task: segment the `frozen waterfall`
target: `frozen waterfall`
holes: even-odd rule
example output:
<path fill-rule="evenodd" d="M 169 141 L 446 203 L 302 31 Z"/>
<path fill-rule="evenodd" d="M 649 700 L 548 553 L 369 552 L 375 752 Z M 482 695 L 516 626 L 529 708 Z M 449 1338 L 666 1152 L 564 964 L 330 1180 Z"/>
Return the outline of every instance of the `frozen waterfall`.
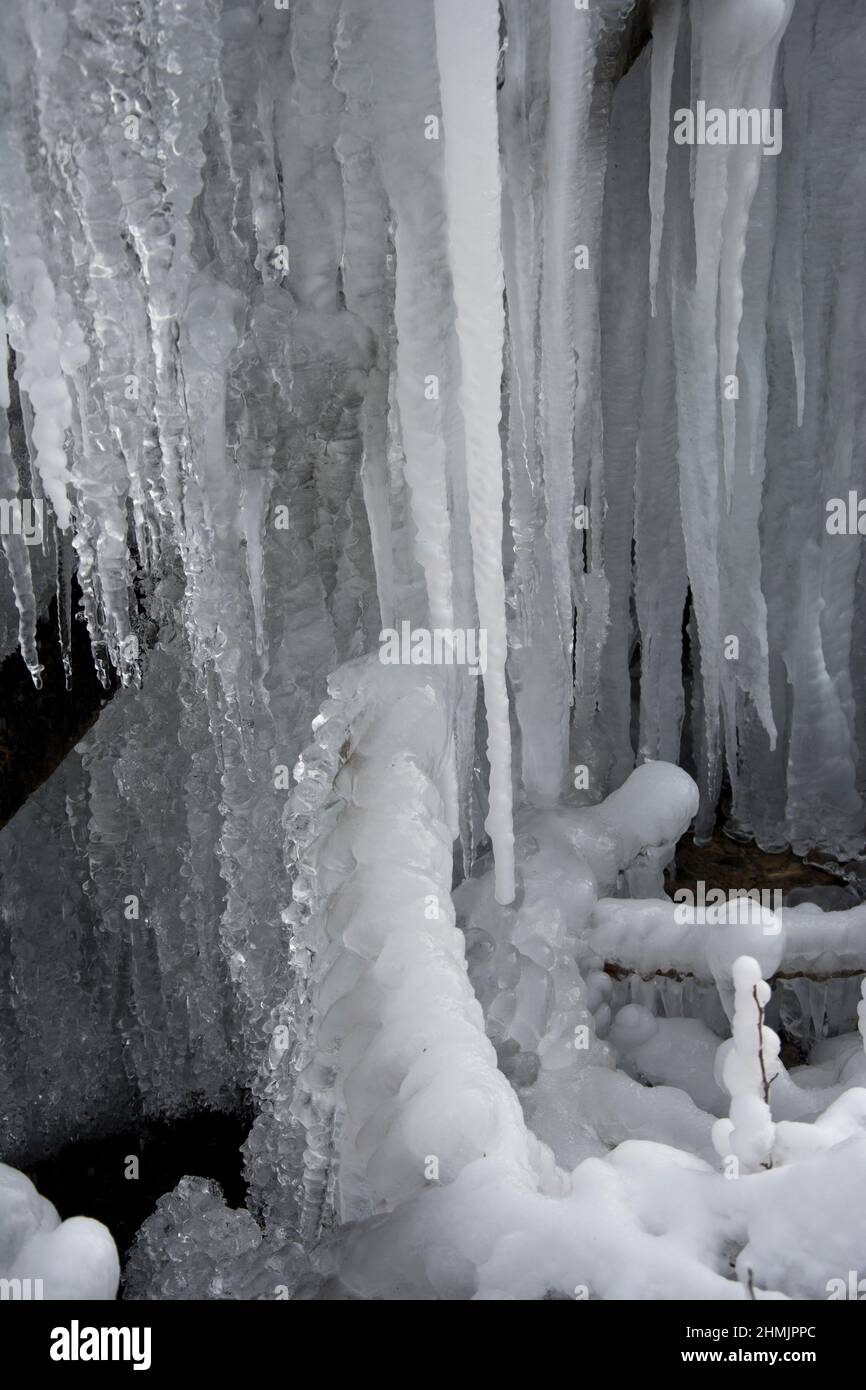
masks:
<path fill-rule="evenodd" d="M 44 1280 L 50 1298 L 113 1297 L 120 1261 L 103 1225 L 57 1208 L 23 1176 L 70 1144 L 199 1114 L 245 1113 L 244 1205 L 229 1207 L 212 1172 L 185 1170 L 121 1251 L 126 1298 L 826 1299 L 830 1281 L 866 1267 L 866 903 L 866 457 L 866 286 L 861 245 L 866 216 L 866 14 L 858 0 L 23 0 L 0 13 L 0 313 L 5 353 L 0 404 L 0 752 L 11 777 L 0 854 L 0 1277 Z M 727 902 L 677 900 L 674 858 L 684 835 L 695 855 L 725 839 L 742 868 Z M 819 886 L 751 912 L 781 862 L 814 871 Z"/>

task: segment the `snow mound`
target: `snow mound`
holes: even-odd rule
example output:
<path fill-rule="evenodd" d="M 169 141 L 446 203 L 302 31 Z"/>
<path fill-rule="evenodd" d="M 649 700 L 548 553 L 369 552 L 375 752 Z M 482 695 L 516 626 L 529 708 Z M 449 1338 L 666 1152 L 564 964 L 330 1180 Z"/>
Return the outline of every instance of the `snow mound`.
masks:
<path fill-rule="evenodd" d="M 0 1279 L 30 1281 L 31 1296 L 54 1300 L 110 1300 L 116 1297 L 120 1271 L 117 1251 L 110 1232 L 100 1222 L 84 1217 L 73 1217 L 62 1222 L 53 1204 L 41 1196 L 28 1178 L 16 1169 L 0 1163 Z"/>

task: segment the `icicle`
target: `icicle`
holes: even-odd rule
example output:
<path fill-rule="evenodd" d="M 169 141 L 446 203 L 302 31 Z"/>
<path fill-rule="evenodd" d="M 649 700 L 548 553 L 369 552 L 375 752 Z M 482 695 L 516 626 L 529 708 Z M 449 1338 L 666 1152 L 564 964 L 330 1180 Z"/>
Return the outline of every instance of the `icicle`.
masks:
<path fill-rule="evenodd" d="M 670 296 L 670 237 L 664 239 L 656 317 L 649 321 L 637 457 L 635 509 L 635 601 L 641 636 L 641 662 L 639 758 L 679 761 L 684 705 L 682 666 L 682 625 L 688 589 L 678 478 L 676 439 L 676 386 Z"/>
<path fill-rule="evenodd" d="M 739 645 L 736 661 L 724 663 L 722 686 L 726 755 L 732 790 L 733 815 L 737 814 L 740 796 L 742 728 L 747 710 L 754 713 L 765 732 L 771 750 L 776 747 L 777 733 L 770 693 L 766 602 L 761 588 L 762 570 L 760 526 L 765 469 L 765 441 L 767 410 L 766 326 L 775 216 L 775 161 L 769 161 L 753 205 L 747 256 L 743 270 L 745 307 L 740 330 L 740 419 L 736 439 L 736 462 L 730 511 L 723 509 L 720 517 L 722 581 L 721 605 L 723 633 L 736 634 Z"/>
<path fill-rule="evenodd" d="M 11 577 L 15 602 L 19 616 L 19 645 L 21 653 L 36 688 L 41 689 L 41 673 L 43 668 L 39 658 L 36 642 L 37 611 L 30 560 L 30 547 L 23 535 L 13 534 L 2 535 L 2 545 Z M 0 367 L 0 416 L 0 494 L 10 500 L 18 495 L 18 478 L 13 459 L 6 412 L 10 405 L 8 370 L 8 349 L 5 312 L 0 308 L 0 341 L 3 357 Z M 44 529 L 44 514 L 39 530 Z"/>
<path fill-rule="evenodd" d="M 70 526 L 71 508 L 67 493 L 68 476 L 64 437 L 72 419 L 71 405 L 65 374 L 86 362 L 89 355 L 80 333 L 74 342 L 64 343 L 57 308 L 55 291 L 43 258 L 44 252 L 38 236 L 33 231 L 28 235 L 22 232 L 22 242 L 16 239 L 13 254 L 16 261 L 15 298 L 9 308 L 10 337 L 18 358 L 18 378 L 21 388 L 27 392 L 34 409 L 32 436 L 35 447 L 33 460 L 60 527 L 64 530 Z"/>
<path fill-rule="evenodd" d="M 593 16 L 558 0 L 550 8 L 550 85 L 546 172 L 543 206 L 544 245 L 541 290 L 541 411 L 546 519 L 562 648 L 570 662 L 574 619 L 570 552 L 574 530 L 574 506 L 584 498 L 576 495 L 574 474 L 576 365 L 575 320 L 575 274 L 596 274 L 591 267 L 576 268 L 585 239 L 578 237 L 577 172 L 581 157 L 581 141 L 586 139 L 591 101 L 591 73 L 594 62 Z M 582 447 L 589 452 L 589 441 L 582 441 Z"/>
<path fill-rule="evenodd" d="M 808 89 L 813 39 L 813 16 L 807 6 L 795 7 L 790 26 L 786 32 L 780 69 L 780 83 L 784 100 L 785 157 L 779 172 L 779 225 L 774 250 L 774 254 L 783 318 L 787 326 L 796 383 L 797 426 L 802 428 L 804 416 L 807 365 L 806 361 L 804 315 L 804 244 L 806 213 L 806 152 L 808 148 L 808 104 L 801 98 Z"/>
<path fill-rule="evenodd" d="M 729 150 L 728 184 L 719 285 L 720 376 L 722 384 L 737 372 L 740 328 L 743 312 L 743 291 L 742 276 L 750 212 L 765 160 L 763 147 L 756 144 L 733 147 Z M 728 89 L 729 107 L 762 110 L 770 107 L 778 46 L 790 18 L 794 0 L 765 0 L 764 7 L 753 5 L 748 10 L 748 20 L 755 25 L 748 51 L 750 61 L 741 80 Z M 722 414 L 725 471 L 729 502 L 733 488 L 736 424 L 736 401 L 723 391 Z M 738 43 L 744 43 L 741 8 L 736 17 Z"/>
<path fill-rule="evenodd" d="M 9 384 L 8 339 L 5 307 L 0 306 L 0 349 L 2 349 L 2 363 L 0 363 L 0 407 L 7 412 L 11 403 Z"/>
<path fill-rule="evenodd" d="M 505 678 L 506 642 L 502 539 L 503 488 L 499 420 L 504 336 L 503 277 L 500 237 L 500 191 L 496 96 L 499 15 L 495 0 L 480 0 L 469 12 L 461 0 L 436 0 L 436 32 L 445 134 L 444 163 L 450 249 L 463 377 L 461 399 L 465 424 L 471 536 L 479 626 L 487 634 L 487 669 L 483 677 L 488 725 L 488 751 L 490 766 L 490 808 L 487 825 L 494 848 L 498 902 L 509 903 L 515 893 L 509 707 Z"/>
<path fill-rule="evenodd" d="M 394 350 L 388 329 L 393 307 L 393 284 L 382 272 L 389 250 L 388 205 L 380 168 L 375 113 L 369 101 L 370 54 L 367 37 L 370 27 L 379 20 L 368 7 L 349 0 L 341 8 L 335 47 L 338 63 L 333 84 L 346 95 L 346 106 L 335 150 L 341 168 L 345 214 L 345 225 L 340 272 L 346 308 L 370 331 L 376 358 L 367 378 L 361 421 L 362 449 L 361 476 L 382 628 L 396 627 L 403 616 L 395 608 L 395 584 L 387 458 L 387 421 L 388 381 Z M 393 95 L 393 84 L 388 83 L 388 97 Z M 398 276 L 406 268 L 398 265 Z"/>
<path fill-rule="evenodd" d="M 549 804 L 560 798 L 566 781 L 571 673 L 563 641 L 553 578 L 549 534 L 545 531 L 539 408 L 539 367 L 537 349 L 541 284 L 541 235 L 537 226 L 539 206 L 538 167 L 543 161 L 543 147 L 532 120 L 545 87 L 546 50 L 537 39 L 546 32 L 545 16 L 515 0 L 509 0 L 505 8 L 508 40 L 500 112 L 503 165 L 503 252 L 508 318 L 508 450 L 510 525 L 514 557 L 509 583 L 509 661 L 515 711 L 520 731 L 521 777 L 525 797 L 533 804 Z"/>
<path fill-rule="evenodd" d="M 682 0 L 657 0 L 652 12 L 651 121 L 649 201 L 651 216 L 650 245 L 650 311 L 653 318 L 656 314 L 656 298 L 664 217 L 665 194 L 670 126 L 670 99 L 675 57 L 681 18 Z"/>
<path fill-rule="evenodd" d="M 578 540 L 577 555 L 571 554 L 575 584 L 573 667 L 572 765 L 588 764 L 591 785 L 597 792 L 609 785 L 601 757 L 603 737 L 599 737 L 601 658 L 610 619 L 610 589 L 603 556 L 608 509 L 603 442 L 600 375 L 601 334 L 600 309 L 603 198 L 607 163 L 612 85 L 606 73 L 605 40 L 608 35 L 597 8 L 571 17 L 564 5 L 566 19 L 583 26 L 583 62 L 578 82 L 592 96 L 586 111 L 586 125 L 568 134 L 577 148 L 574 196 L 578 220 L 572 275 L 574 346 L 577 362 L 572 454 L 574 501 L 589 503 L 589 531 L 572 528 L 571 536 Z M 585 539 L 584 556 L 580 554 L 579 540 Z M 619 518 L 613 515 L 614 529 Z"/>
<path fill-rule="evenodd" d="M 342 263 L 347 306 L 377 335 L 378 361 L 368 380 L 365 404 L 363 478 L 383 628 L 414 616 L 406 607 L 405 567 L 397 557 L 395 539 L 400 510 L 387 459 L 387 431 L 399 424 L 401 491 L 408 485 L 414 559 L 423 571 L 427 599 L 417 622 L 448 630 L 471 623 L 466 594 L 469 543 L 465 504 L 461 506 L 462 445 L 457 382 L 452 352 L 453 307 L 447 268 L 447 232 L 443 215 L 441 173 L 437 81 L 433 13 L 385 0 L 374 8 L 352 0 L 341 11 L 337 86 L 347 93 L 348 103 L 337 148 L 347 201 Z M 466 809 L 471 801 L 469 736 L 460 737 L 462 798 L 457 796 L 454 771 L 448 811 L 449 824 L 468 841 Z M 467 700 L 474 702 L 474 690 L 466 679 L 457 692 L 456 728 L 466 730 Z M 395 267 L 395 277 L 382 280 L 382 263 Z M 372 104 L 369 96 L 371 72 L 376 74 Z M 461 534 L 466 555 L 461 578 Z"/>
<path fill-rule="evenodd" d="M 687 569 L 693 602 L 692 620 L 696 631 L 691 643 L 692 707 L 699 710 L 696 726 L 701 750 L 696 749 L 697 775 L 702 794 L 702 835 L 712 823 L 719 785 L 719 708 L 721 673 L 720 609 L 718 552 L 719 460 L 718 437 L 717 352 L 713 327 L 715 312 L 709 308 L 707 288 L 700 280 L 694 293 L 680 280 L 685 273 L 682 244 L 677 244 L 672 282 L 672 315 L 678 427 L 677 449 L 680 502 Z"/>
<path fill-rule="evenodd" d="M 701 688 L 699 742 L 701 746 L 699 775 L 703 796 L 699 834 L 708 833 L 720 784 L 720 705 L 723 681 L 722 647 L 729 635 L 723 624 L 724 557 L 719 522 L 726 493 L 729 508 L 733 500 L 735 435 L 733 429 L 742 293 L 741 274 L 748 220 L 754 194 L 754 159 L 763 160 L 759 147 L 694 144 L 694 289 L 689 288 L 692 255 L 679 226 L 674 229 L 673 317 L 678 386 L 680 492 L 687 562 L 700 641 Z M 757 5 L 745 17 L 739 0 L 727 0 L 718 6 L 704 3 L 692 7 L 692 98 L 710 107 L 729 109 L 737 99 L 755 92 L 768 102 L 777 44 L 788 13 L 787 0 Z M 770 726 L 766 671 L 762 673 L 760 612 L 756 612 L 753 632 L 757 653 L 749 690 L 762 704 L 762 716 Z M 755 471 L 750 449 L 760 444 L 761 390 L 758 382 L 747 466 Z M 729 734 L 734 726 L 727 670 L 725 720 Z M 750 571 L 748 583 L 756 589 L 761 576 Z M 684 180 L 676 170 L 679 195 L 684 194 Z"/>
<path fill-rule="evenodd" d="M 600 687 L 604 714 L 604 739 L 608 752 L 607 784 L 612 790 L 622 784 L 635 764 L 631 739 L 632 705 L 630 662 L 634 636 L 632 597 L 634 582 L 632 547 L 635 525 L 635 472 L 643 377 L 651 359 L 646 355 L 647 310 L 645 249 L 649 236 L 647 199 L 636 195 L 636 189 L 646 186 L 648 167 L 645 128 L 647 93 L 646 64 L 633 68 L 616 89 L 611 115 L 602 243 L 604 247 L 600 309 L 601 349 L 599 368 L 604 446 L 604 567 L 609 593 L 609 621 L 601 657 Z M 665 552 L 665 567 L 675 557 Z"/>
<path fill-rule="evenodd" d="M 699 145 L 696 164 L 695 225 L 698 288 L 704 312 L 710 311 L 709 324 L 716 324 L 715 296 L 718 292 L 719 378 L 722 388 L 736 376 L 743 300 L 742 272 L 749 215 L 764 157 L 762 145 L 753 143 L 722 147 Z M 757 0 L 747 6 L 740 0 L 702 0 L 696 11 L 699 60 L 698 86 L 692 91 L 693 99 L 706 103 L 706 109 L 745 110 L 769 108 L 778 46 L 790 18 L 794 0 Z M 728 389 L 723 389 L 721 407 L 725 479 L 729 504 L 733 487 L 736 411 L 736 396 Z"/>
<path fill-rule="evenodd" d="M 264 653 L 265 647 L 264 624 L 265 598 L 265 575 L 262 540 L 267 512 L 271 481 L 267 475 L 250 473 L 245 480 L 242 507 L 242 525 L 246 548 L 247 571 L 255 628 L 256 650 L 260 658 Z"/>
<path fill-rule="evenodd" d="M 427 333 L 417 333 L 420 324 L 415 316 L 423 304 L 414 303 L 409 288 L 416 274 L 412 243 L 399 222 L 395 239 L 397 263 L 397 292 L 395 306 L 395 320 L 398 338 L 397 355 L 397 394 L 406 460 L 406 477 L 409 484 L 416 529 L 416 555 L 425 573 L 432 626 L 450 630 L 454 624 L 451 589 L 450 524 L 445 469 L 445 444 L 441 428 L 435 428 L 439 411 L 430 411 L 431 402 L 424 399 L 425 370 L 438 356 L 427 340 Z"/>

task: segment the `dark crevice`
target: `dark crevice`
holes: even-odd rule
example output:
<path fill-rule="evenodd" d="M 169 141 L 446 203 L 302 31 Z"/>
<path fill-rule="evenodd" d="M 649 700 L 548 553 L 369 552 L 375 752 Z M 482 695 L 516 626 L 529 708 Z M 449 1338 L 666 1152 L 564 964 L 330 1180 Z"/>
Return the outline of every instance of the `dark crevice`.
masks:
<path fill-rule="evenodd" d="M 26 1173 L 41 1194 L 55 1205 L 62 1220 L 82 1213 L 105 1224 L 114 1237 L 123 1267 L 136 1233 L 155 1208 L 160 1197 L 172 1190 L 183 1176 L 204 1176 L 221 1184 L 229 1208 L 242 1208 L 247 1200 L 241 1146 L 246 1141 L 253 1119 L 252 1105 L 240 1105 L 232 1112 L 199 1111 L 185 1116 L 137 1123 L 126 1131 L 69 1142 L 47 1159 L 26 1165 Z"/>

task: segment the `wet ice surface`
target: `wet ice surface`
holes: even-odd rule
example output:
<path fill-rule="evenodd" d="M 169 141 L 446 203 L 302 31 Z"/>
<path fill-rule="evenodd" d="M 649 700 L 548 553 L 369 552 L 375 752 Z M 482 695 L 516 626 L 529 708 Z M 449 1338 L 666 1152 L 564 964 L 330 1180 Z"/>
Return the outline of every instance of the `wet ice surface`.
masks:
<path fill-rule="evenodd" d="M 726 769 L 737 833 L 845 859 L 862 848 L 865 679 L 860 538 L 827 531 L 825 505 L 863 482 L 855 429 L 864 380 L 862 251 L 865 28 L 855 2 L 704 0 L 658 7 L 653 44 L 611 85 L 628 4 L 504 3 L 482 0 L 300 0 L 289 12 L 247 1 L 30 0 L 2 14 L 2 305 L 20 402 L 0 440 L 0 488 L 45 501 L 45 546 L 6 535 L 1 631 L 37 677 L 36 620 L 55 588 L 67 658 L 73 560 L 96 667 L 125 686 L 91 731 L 0 836 L 0 1100 L 8 1159 L 19 1168 L 78 1133 L 122 1128 L 133 1108 L 167 1119 L 251 1093 L 257 1113 L 244 1149 L 250 1210 L 229 1210 L 207 1174 L 188 1175 L 145 1224 L 128 1272 L 135 1297 L 508 1296 L 691 1297 L 824 1296 L 826 1280 L 864 1266 L 862 1042 L 857 1026 L 866 918 L 852 903 L 786 905 L 781 934 L 675 920 L 660 870 L 692 816 L 706 835 Z M 378 664 L 379 628 L 400 622 L 488 630 L 485 676 Z M 671 113 L 698 100 L 784 109 L 783 151 L 673 144 Z M 739 1056 L 737 971 L 775 978 L 764 1022 L 774 1075 L 767 1115 L 750 1053 Z M 810 1064 L 786 1068 L 772 1051 L 777 1031 L 797 1042 Z M 719 381 L 734 373 L 741 393 L 720 401 Z"/>

